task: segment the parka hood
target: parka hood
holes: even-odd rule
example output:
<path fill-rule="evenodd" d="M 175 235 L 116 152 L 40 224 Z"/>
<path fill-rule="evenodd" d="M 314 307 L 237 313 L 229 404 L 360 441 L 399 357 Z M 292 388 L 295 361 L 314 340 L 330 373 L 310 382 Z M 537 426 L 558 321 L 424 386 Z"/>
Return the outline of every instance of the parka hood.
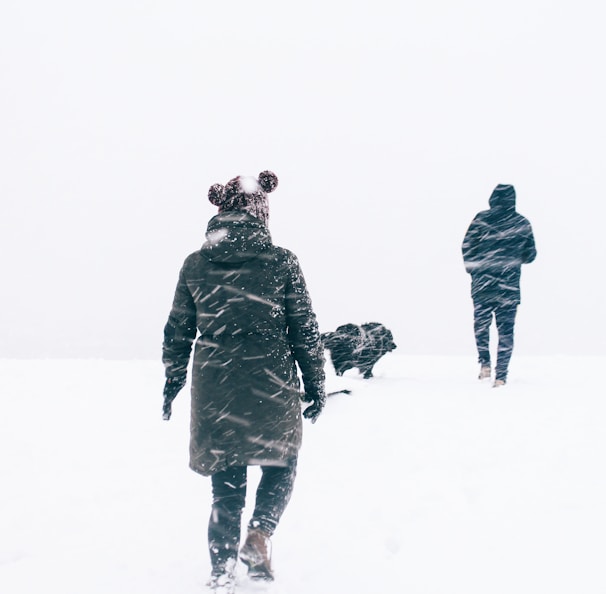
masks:
<path fill-rule="evenodd" d="M 500 184 L 495 187 L 489 200 L 489 204 L 490 208 L 501 208 L 505 210 L 515 210 L 516 204 L 516 193 L 513 185 L 504 184 Z"/>
<path fill-rule="evenodd" d="M 231 211 L 217 214 L 209 222 L 206 234 L 206 240 L 201 249 L 202 254 L 209 260 L 213 262 L 234 264 L 241 263 L 256 257 L 272 245 L 271 235 L 268 229 L 261 220 L 243 211 Z"/>

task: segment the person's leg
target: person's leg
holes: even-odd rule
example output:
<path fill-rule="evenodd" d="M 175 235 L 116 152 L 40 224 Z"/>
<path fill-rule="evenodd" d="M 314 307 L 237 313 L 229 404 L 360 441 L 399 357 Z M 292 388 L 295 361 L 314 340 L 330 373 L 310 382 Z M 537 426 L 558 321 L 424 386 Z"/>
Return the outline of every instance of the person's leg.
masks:
<path fill-rule="evenodd" d="M 495 311 L 496 322 L 499 336 L 497 361 L 495 373 L 495 381 L 500 381 L 505 382 L 507 378 L 508 368 L 512 353 L 514 344 L 514 330 L 517 305 L 499 308 Z"/>
<path fill-rule="evenodd" d="M 247 482 L 247 466 L 233 466 L 211 476 L 213 497 L 213 503 L 208 528 L 208 543 L 213 573 L 221 573 L 225 568 L 227 562 L 237 558 L 241 528 L 241 516 L 245 505 Z"/>
<path fill-rule="evenodd" d="M 492 320 L 493 307 L 482 303 L 474 303 L 474 330 L 476 343 L 478 354 L 478 361 L 482 367 L 490 367 L 491 361 L 489 346 L 489 333 Z"/>
<path fill-rule="evenodd" d="M 297 458 L 292 458 L 287 466 L 282 467 L 274 466 L 262 466 L 262 476 L 257 489 L 254 512 L 248 525 L 249 529 L 261 529 L 267 536 L 272 536 L 290 500 L 294 486 L 296 474 Z"/>
<path fill-rule="evenodd" d="M 249 576 L 254 579 L 273 580 L 273 571 L 271 567 L 270 540 L 290 499 L 293 490 L 296 473 L 297 458 L 291 459 L 288 466 L 280 467 L 262 466 L 262 476 L 257 489 L 255 507 L 252 517 L 248 525 L 248 531 L 246 540 L 240 552 L 240 558 L 248 567 Z"/>

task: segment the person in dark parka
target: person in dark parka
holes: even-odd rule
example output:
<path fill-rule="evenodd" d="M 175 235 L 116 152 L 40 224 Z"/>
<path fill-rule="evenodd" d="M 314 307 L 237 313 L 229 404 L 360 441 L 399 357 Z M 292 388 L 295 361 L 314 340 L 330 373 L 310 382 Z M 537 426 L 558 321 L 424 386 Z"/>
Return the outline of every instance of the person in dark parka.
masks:
<path fill-rule="evenodd" d="M 471 293 L 474 306 L 474 328 L 480 366 L 480 379 L 491 378 L 491 361 L 489 349 L 489 329 L 494 315 L 499 336 L 497 360 L 494 387 L 502 386 L 506 383 L 509 364 L 513 349 L 515 317 L 521 298 L 520 287 L 521 265 L 534 261 L 537 253 L 531 223 L 516 211 L 516 194 L 513 185 L 498 184 L 495 188 L 489 200 L 490 209 L 479 212 L 472 221 L 463 239 L 462 252 L 466 270 L 471 276 Z"/>
<path fill-rule="evenodd" d="M 213 502 L 208 531 L 209 548 L 212 568 L 210 587 L 233 581 L 240 539 L 240 523 L 246 495 L 247 466 L 258 465 L 262 470 L 253 514 L 248 526 L 248 535 L 239 555 L 253 578 L 273 579 L 269 556 L 269 541 L 290 498 L 295 477 L 297 458 L 302 438 L 301 400 L 310 403 L 302 414 L 315 423 L 325 403 L 324 352 L 316 319 L 298 260 L 292 252 L 273 244 L 267 225 L 269 212 L 267 194 L 276 188 L 278 180 L 274 173 L 265 171 L 256 178 L 236 177 L 224 186 L 216 184 L 209 189 L 209 199 L 220 211 L 210 220 L 202 248 L 188 256 L 182 266 L 170 314 L 164 330 L 163 355 L 166 376 L 164 418 L 170 418 L 172 401 L 185 383 L 192 345 L 195 341 L 191 388 L 190 468 L 212 480 Z M 301 393 L 297 365 L 305 388 Z"/>

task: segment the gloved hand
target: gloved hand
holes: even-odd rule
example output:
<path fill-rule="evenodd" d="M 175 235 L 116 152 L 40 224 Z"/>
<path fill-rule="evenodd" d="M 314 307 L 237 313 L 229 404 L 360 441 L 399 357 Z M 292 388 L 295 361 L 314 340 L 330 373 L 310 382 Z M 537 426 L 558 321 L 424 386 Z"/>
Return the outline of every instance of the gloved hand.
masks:
<path fill-rule="evenodd" d="M 172 412 L 172 402 L 176 397 L 180 390 L 182 389 L 186 382 L 186 375 L 180 376 L 170 377 L 166 379 L 163 394 L 164 398 L 163 409 L 163 420 L 169 420 Z"/>
<path fill-rule="evenodd" d="M 326 402 L 326 395 L 324 389 L 321 388 L 312 392 L 306 391 L 301 397 L 304 402 L 311 402 L 310 406 L 304 409 L 303 414 L 304 418 L 310 419 L 312 423 L 315 423 L 322 411 Z"/>

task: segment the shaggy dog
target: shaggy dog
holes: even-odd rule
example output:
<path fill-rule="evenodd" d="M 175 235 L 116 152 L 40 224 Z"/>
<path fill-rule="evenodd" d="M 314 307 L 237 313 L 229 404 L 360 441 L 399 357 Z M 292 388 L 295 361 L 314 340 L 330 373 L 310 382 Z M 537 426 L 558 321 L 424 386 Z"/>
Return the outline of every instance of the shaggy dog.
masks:
<path fill-rule="evenodd" d="M 341 377 L 346 370 L 357 367 L 365 379 L 373 377 L 372 369 L 379 359 L 388 352 L 398 347 L 394 342 L 392 333 L 382 324 L 374 322 L 361 325 L 347 324 L 340 326 L 333 332 L 326 332 L 321 335 L 324 346 L 330 353 L 331 360 L 337 375 Z"/>

